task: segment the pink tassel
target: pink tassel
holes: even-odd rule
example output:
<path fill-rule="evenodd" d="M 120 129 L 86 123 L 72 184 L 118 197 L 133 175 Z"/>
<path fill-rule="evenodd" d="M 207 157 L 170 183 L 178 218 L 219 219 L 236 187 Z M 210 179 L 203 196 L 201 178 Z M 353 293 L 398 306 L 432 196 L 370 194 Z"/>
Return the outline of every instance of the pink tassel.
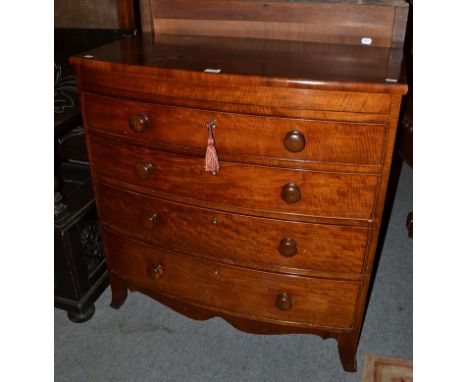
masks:
<path fill-rule="evenodd" d="M 219 174 L 220 166 L 215 145 L 213 130 L 216 126 L 216 121 L 214 120 L 207 124 L 208 136 L 208 144 L 206 152 L 205 161 L 205 171 L 210 172 L 214 175 Z"/>

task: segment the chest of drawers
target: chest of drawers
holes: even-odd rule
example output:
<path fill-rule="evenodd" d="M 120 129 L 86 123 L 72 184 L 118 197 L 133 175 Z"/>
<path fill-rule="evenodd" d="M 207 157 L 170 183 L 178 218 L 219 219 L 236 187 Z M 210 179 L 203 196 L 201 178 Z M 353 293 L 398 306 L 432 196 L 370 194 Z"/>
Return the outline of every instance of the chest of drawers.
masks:
<path fill-rule="evenodd" d="M 205 22 L 178 24 L 166 14 L 165 2 L 158 1 L 161 31 L 117 42 L 72 58 L 76 67 L 95 193 L 112 291 L 112 306 L 118 308 L 126 298 L 127 288 L 147 294 L 188 317 L 202 320 L 218 315 L 240 330 L 258 334 L 307 333 L 336 338 L 344 369 L 355 371 L 355 357 L 366 304 L 385 197 L 401 97 L 407 88 L 400 71 L 400 50 L 390 47 L 357 45 L 314 40 L 296 41 L 285 31 L 280 39 L 237 37 L 229 35 L 229 21 L 219 37 L 207 35 Z M 210 134 L 210 125 L 219 168 L 207 169 L 205 161 Z M 243 5 L 243 9 L 263 5 L 259 1 L 222 2 Z M 202 1 L 208 17 L 215 11 L 214 2 Z M 174 2 L 175 12 L 188 13 L 183 2 Z M 273 15 L 283 2 L 271 2 Z M 290 28 L 295 34 L 300 28 Z"/>

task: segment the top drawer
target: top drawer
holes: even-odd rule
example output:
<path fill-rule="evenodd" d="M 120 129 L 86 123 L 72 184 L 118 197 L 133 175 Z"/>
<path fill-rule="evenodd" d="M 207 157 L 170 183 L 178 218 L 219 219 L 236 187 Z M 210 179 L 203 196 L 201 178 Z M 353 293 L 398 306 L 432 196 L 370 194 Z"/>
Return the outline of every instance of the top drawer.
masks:
<path fill-rule="evenodd" d="M 334 163 L 366 165 L 378 165 L 382 163 L 384 146 L 386 135 L 386 124 L 343 123 L 281 118 L 265 117 L 219 112 L 215 112 L 117 99 L 90 94 L 86 94 L 84 98 L 86 105 L 86 119 L 90 128 L 109 132 L 124 137 L 128 137 L 154 147 L 184 150 L 187 149 L 199 151 L 202 156 L 206 150 L 207 140 L 206 124 L 213 119 L 217 121 L 215 136 L 218 153 L 223 160 L 238 156 Z"/>

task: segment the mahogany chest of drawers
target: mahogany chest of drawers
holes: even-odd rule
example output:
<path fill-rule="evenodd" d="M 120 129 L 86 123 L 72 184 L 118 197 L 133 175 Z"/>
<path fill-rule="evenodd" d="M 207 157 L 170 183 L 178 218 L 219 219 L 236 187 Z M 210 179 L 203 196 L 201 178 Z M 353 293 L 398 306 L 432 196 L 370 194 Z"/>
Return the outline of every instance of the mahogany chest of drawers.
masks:
<path fill-rule="evenodd" d="M 368 24 L 371 46 L 363 45 L 358 33 L 333 27 L 338 9 L 328 2 L 301 3 L 240 1 L 198 1 L 198 9 L 189 1 L 152 1 L 148 6 L 159 19 L 143 14 L 145 34 L 118 42 L 72 58 L 77 72 L 94 187 L 112 289 L 112 306 L 117 308 L 125 301 L 127 288 L 145 293 L 179 312 L 198 320 L 220 315 L 238 329 L 254 333 L 311 333 L 336 338 L 344 369 L 355 371 L 355 356 L 366 304 L 390 169 L 401 97 L 406 91 L 405 78 L 400 74 L 401 56 L 398 42 L 403 38 L 393 28 L 404 6 L 399 1 L 384 1 L 380 6 L 342 4 L 354 19 L 362 12 L 391 12 L 391 31 Z M 329 35 L 319 34 L 311 21 L 317 13 L 330 22 Z"/>

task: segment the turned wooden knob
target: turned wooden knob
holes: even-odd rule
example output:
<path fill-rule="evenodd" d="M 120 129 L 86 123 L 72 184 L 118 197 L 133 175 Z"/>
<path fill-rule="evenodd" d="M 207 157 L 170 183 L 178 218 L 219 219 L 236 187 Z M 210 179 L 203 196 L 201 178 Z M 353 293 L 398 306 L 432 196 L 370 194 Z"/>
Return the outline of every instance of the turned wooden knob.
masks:
<path fill-rule="evenodd" d="M 284 311 L 287 311 L 291 309 L 292 307 L 292 300 L 290 296 L 286 293 L 282 293 L 278 295 L 276 299 L 276 305 L 277 309 Z"/>
<path fill-rule="evenodd" d="M 132 130 L 138 133 L 141 133 L 146 130 L 149 126 L 150 122 L 149 117 L 142 113 L 137 113 L 139 114 L 133 115 L 129 118 L 129 124 Z"/>
<path fill-rule="evenodd" d="M 301 198 L 301 194 L 299 186 L 293 183 L 289 183 L 285 185 L 284 184 L 281 194 L 282 199 L 287 203 L 291 204 L 294 203 L 298 202 Z"/>
<path fill-rule="evenodd" d="M 151 213 L 151 214 L 147 216 L 143 223 L 144 227 L 149 230 L 149 229 L 153 229 L 158 223 L 159 225 L 159 218 L 157 214 L 155 213 Z"/>
<path fill-rule="evenodd" d="M 143 180 L 148 179 L 154 172 L 154 167 L 152 163 L 148 162 L 144 162 L 136 165 L 135 170 L 138 177 Z"/>
<path fill-rule="evenodd" d="M 163 274 L 163 269 L 161 264 L 157 263 L 155 263 L 148 267 L 147 272 L 148 277 L 154 280 L 156 280 L 160 278 Z"/>
<path fill-rule="evenodd" d="M 293 152 L 299 152 L 303 150 L 305 146 L 305 138 L 303 134 L 299 131 L 294 130 L 287 133 L 284 140 L 284 145 L 287 150 Z"/>
<path fill-rule="evenodd" d="M 291 238 L 284 238 L 280 243 L 279 248 L 279 252 L 282 256 L 286 257 L 290 257 L 294 256 L 297 252 L 297 244 L 295 240 Z"/>

